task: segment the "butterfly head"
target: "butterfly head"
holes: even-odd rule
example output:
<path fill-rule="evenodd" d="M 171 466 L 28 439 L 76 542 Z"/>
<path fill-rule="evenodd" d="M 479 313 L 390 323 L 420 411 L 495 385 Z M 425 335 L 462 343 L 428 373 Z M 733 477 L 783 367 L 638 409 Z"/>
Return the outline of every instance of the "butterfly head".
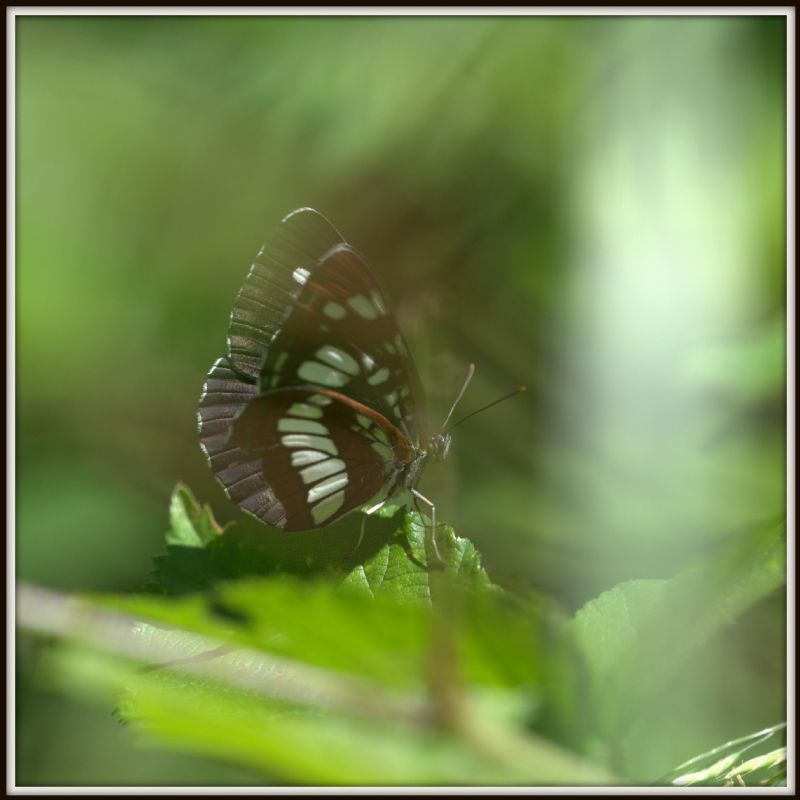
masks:
<path fill-rule="evenodd" d="M 428 450 L 430 455 L 433 459 L 441 461 L 447 457 L 451 443 L 451 435 L 447 433 L 439 433 L 432 436 L 428 444 Z"/>

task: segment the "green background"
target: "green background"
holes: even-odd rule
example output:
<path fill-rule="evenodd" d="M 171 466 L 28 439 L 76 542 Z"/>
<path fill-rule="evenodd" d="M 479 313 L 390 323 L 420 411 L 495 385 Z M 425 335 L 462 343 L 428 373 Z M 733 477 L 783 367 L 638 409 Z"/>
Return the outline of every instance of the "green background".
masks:
<path fill-rule="evenodd" d="M 491 575 L 502 584 L 532 586 L 570 612 L 626 578 L 667 578 L 741 534 L 785 514 L 785 21 L 781 18 L 16 18 L 17 566 L 19 578 L 62 589 L 135 590 L 148 579 L 152 556 L 162 549 L 169 495 L 176 480 L 185 480 L 223 521 L 240 517 L 212 478 L 197 444 L 195 407 L 207 368 L 222 352 L 232 300 L 260 243 L 287 212 L 302 205 L 320 209 L 367 258 L 392 299 L 426 387 L 431 425 L 442 419 L 472 360 L 478 371 L 460 410 L 465 413 L 523 383 L 529 392 L 457 429 L 449 461 L 428 471 L 421 489 L 436 500 L 439 515 L 476 544 Z M 18 783 L 253 782 L 248 773 L 133 745 L 109 714 L 41 690 L 27 666 L 19 675 Z M 698 664 L 684 703 L 704 713 L 693 734 L 697 747 L 777 721 L 783 713 L 784 602 L 774 596 L 753 609 Z"/>

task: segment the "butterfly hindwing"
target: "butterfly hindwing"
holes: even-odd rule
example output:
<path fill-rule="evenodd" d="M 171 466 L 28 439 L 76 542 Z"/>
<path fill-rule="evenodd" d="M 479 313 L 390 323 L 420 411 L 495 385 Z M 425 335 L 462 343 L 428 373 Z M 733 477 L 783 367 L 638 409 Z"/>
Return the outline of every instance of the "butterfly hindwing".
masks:
<path fill-rule="evenodd" d="M 230 439 L 233 421 L 257 395 L 257 385 L 244 379 L 232 368 L 227 358 L 223 357 L 216 362 L 208 374 L 199 403 L 198 420 L 201 447 L 206 455 L 210 467 L 230 498 L 243 508 L 269 524 L 277 525 L 284 519 L 283 508 L 278 504 L 272 489 L 264 478 L 261 462 L 257 459 L 249 456 Z"/>
<path fill-rule="evenodd" d="M 409 459 L 410 453 L 405 446 L 405 437 L 379 414 L 335 392 L 308 386 L 269 391 L 251 400 L 233 422 L 228 444 L 243 454 L 244 463 L 260 466 L 260 476 L 273 495 L 264 506 L 247 509 L 269 522 L 288 531 L 307 530 L 329 524 L 350 511 L 370 501 L 391 485 L 399 464 Z"/>

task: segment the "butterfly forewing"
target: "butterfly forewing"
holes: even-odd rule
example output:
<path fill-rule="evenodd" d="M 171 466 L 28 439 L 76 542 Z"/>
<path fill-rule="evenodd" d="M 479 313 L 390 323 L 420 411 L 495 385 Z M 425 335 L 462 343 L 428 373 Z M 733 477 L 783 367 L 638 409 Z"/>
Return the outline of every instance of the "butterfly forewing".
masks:
<path fill-rule="evenodd" d="M 302 208 L 289 214 L 259 251 L 237 296 L 231 315 L 228 333 L 228 356 L 232 367 L 244 375 L 254 379 L 258 378 L 263 361 L 272 341 L 282 328 L 308 278 L 327 251 L 343 240 L 337 230 L 323 217 L 312 209 Z"/>
<path fill-rule="evenodd" d="M 409 440 L 418 444 L 422 434 L 419 413 L 421 391 L 411 355 L 387 300 L 362 257 L 349 245 L 342 243 L 331 249 L 310 275 L 283 327 L 272 343 L 262 368 L 260 390 L 301 383 L 314 383 L 345 394 L 350 398 L 378 411 L 403 431 Z"/>

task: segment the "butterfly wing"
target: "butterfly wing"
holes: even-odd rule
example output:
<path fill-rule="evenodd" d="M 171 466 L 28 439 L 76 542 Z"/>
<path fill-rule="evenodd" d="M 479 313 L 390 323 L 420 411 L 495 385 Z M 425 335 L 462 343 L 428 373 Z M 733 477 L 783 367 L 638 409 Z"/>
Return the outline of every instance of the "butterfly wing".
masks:
<path fill-rule="evenodd" d="M 242 380 L 224 357 L 215 364 L 207 378 L 199 409 L 201 444 L 215 475 L 232 501 L 268 524 L 290 531 L 311 529 L 331 522 L 379 494 L 383 488 L 390 486 L 399 463 L 409 457 L 402 434 L 373 411 L 348 401 L 344 395 L 308 387 L 275 390 L 259 396 L 255 384 Z"/>
<path fill-rule="evenodd" d="M 253 514 L 287 531 L 303 531 L 329 524 L 392 487 L 413 454 L 404 435 L 379 414 L 341 394 L 324 389 L 308 386 L 269 391 L 251 400 L 233 422 L 228 445 L 242 454 L 243 462 L 219 474 L 231 497 Z"/>
<path fill-rule="evenodd" d="M 230 499 L 268 524 L 277 525 L 285 518 L 283 507 L 278 503 L 274 491 L 264 477 L 261 459 L 250 456 L 229 439 L 234 420 L 257 395 L 257 386 L 253 380 L 244 378 L 235 370 L 227 357 L 222 357 L 214 364 L 207 377 L 199 403 L 198 420 L 201 447 L 215 476 Z"/>
<path fill-rule="evenodd" d="M 352 399 L 378 411 L 402 431 L 410 441 L 418 445 L 424 433 L 420 411 L 423 400 L 417 373 L 411 354 L 385 296 L 363 258 L 347 243 L 339 243 L 328 251 L 308 278 L 282 328 L 272 342 L 262 366 L 259 384 L 262 391 L 283 386 L 310 383 L 342 392 Z"/>
<path fill-rule="evenodd" d="M 265 522 L 292 531 L 325 526 L 384 491 L 392 492 L 401 468 L 410 461 L 420 436 L 419 408 L 421 393 L 411 355 L 383 294 L 364 260 L 321 215 L 310 209 L 300 209 L 288 215 L 260 251 L 235 301 L 228 333 L 228 356 L 218 360 L 209 372 L 200 401 L 198 415 L 201 445 L 215 474 L 232 500 Z M 285 444 L 312 438 L 312 423 L 329 431 L 318 449 Z M 322 409 L 323 418 L 298 418 L 289 409 L 303 406 Z M 343 464 L 345 468 L 325 475 L 321 474 Z M 282 431 L 277 425 L 299 428 Z"/>
<path fill-rule="evenodd" d="M 289 213 L 259 251 L 239 291 L 231 315 L 227 339 L 229 366 L 246 378 L 257 381 L 266 354 L 273 340 L 281 331 L 304 286 L 305 279 L 317 266 L 322 258 L 332 247 L 343 242 L 341 235 L 322 215 L 312 209 L 302 208 Z"/>

